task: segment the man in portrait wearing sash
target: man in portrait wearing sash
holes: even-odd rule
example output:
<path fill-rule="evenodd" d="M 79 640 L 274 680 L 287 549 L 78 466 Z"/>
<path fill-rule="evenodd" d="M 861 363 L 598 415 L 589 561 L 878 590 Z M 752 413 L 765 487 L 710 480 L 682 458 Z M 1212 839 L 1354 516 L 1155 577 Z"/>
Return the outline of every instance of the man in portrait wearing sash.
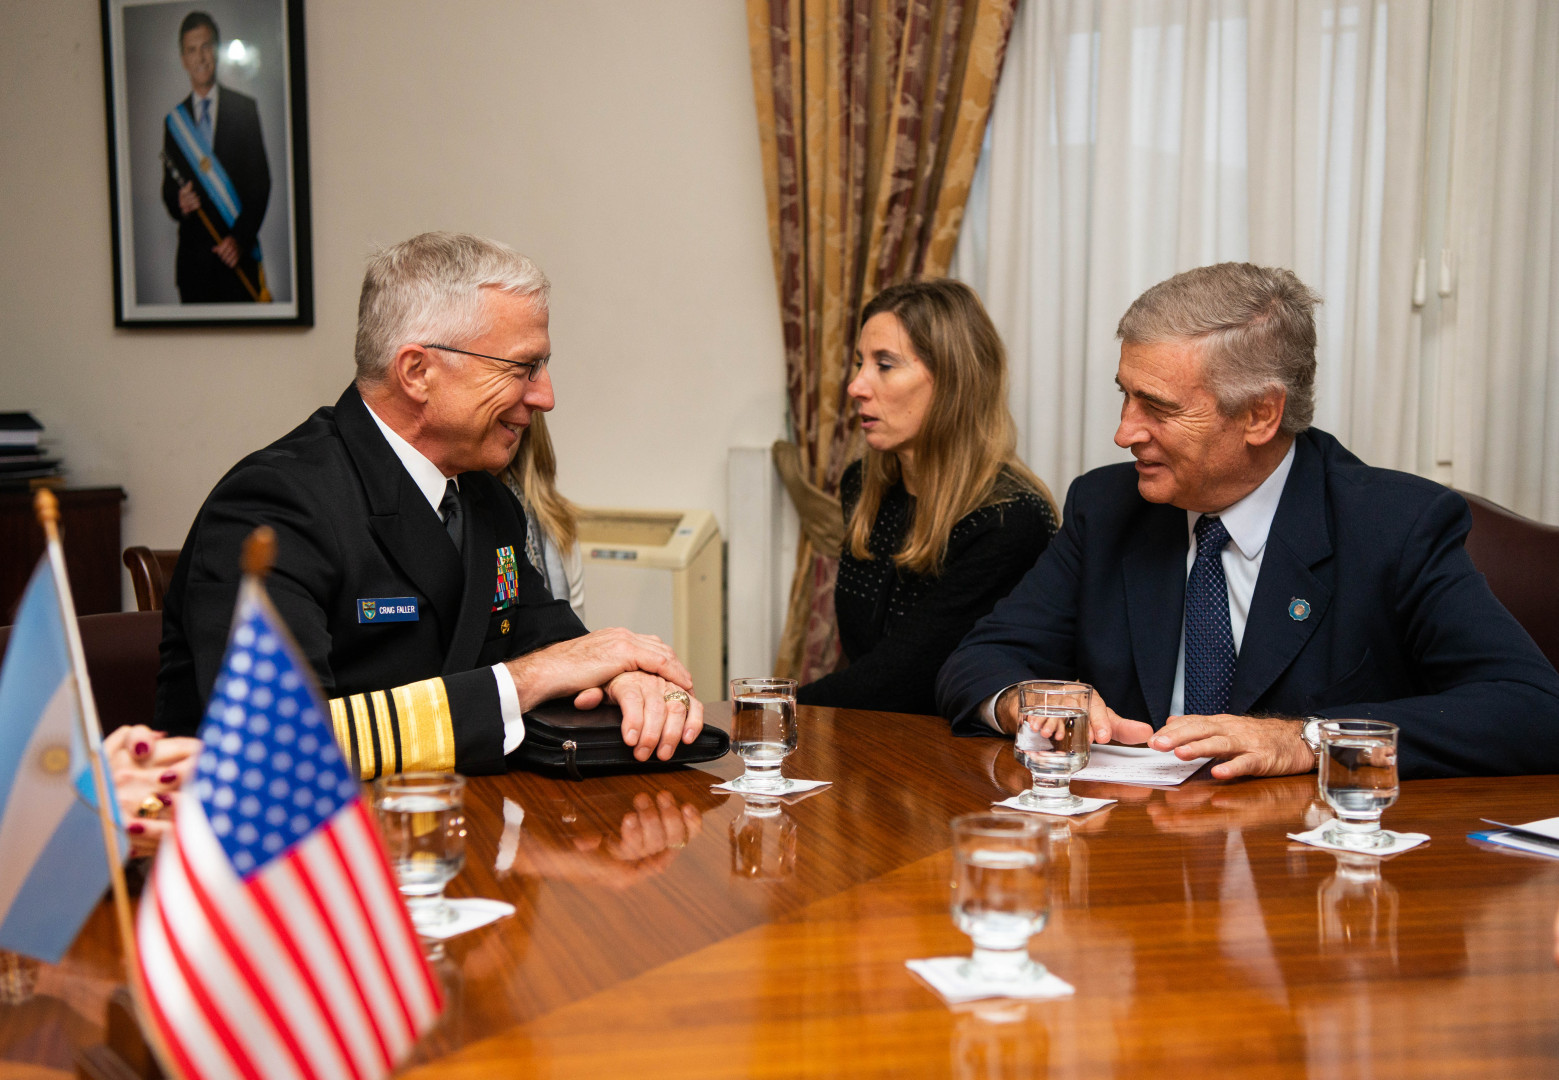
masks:
<path fill-rule="evenodd" d="M 268 301 L 257 237 L 269 199 L 271 183 L 255 99 L 216 83 L 219 30 L 210 15 L 196 10 L 185 17 L 179 30 L 180 60 L 190 79 L 191 93 L 170 112 L 165 121 L 163 201 L 179 227 L 175 280 L 183 303 L 219 303 Z"/>

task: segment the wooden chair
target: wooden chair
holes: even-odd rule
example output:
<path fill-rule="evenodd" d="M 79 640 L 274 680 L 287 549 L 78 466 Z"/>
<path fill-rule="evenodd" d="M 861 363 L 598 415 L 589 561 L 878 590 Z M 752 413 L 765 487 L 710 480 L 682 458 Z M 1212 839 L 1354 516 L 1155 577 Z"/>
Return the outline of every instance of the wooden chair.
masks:
<path fill-rule="evenodd" d="M 122 561 L 129 571 L 136 598 L 138 611 L 161 611 L 168 584 L 171 580 L 180 552 L 176 550 L 162 549 L 153 549 L 143 546 L 125 548 Z"/>
<path fill-rule="evenodd" d="M 104 735 L 126 724 L 152 724 L 163 617 L 156 611 L 104 613 L 77 617 L 85 658 Z M 8 645 L 12 627 L 0 627 L 0 658 Z"/>
<path fill-rule="evenodd" d="M 1559 668 L 1559 528 L 1526 518 L 1477 495 L 1459 491 L 1468 502 L 1474 522 L 1465 547 L 1479 571 L 1483 573 L 1494 594 L 1528 632 L 1549 661 Z"/>

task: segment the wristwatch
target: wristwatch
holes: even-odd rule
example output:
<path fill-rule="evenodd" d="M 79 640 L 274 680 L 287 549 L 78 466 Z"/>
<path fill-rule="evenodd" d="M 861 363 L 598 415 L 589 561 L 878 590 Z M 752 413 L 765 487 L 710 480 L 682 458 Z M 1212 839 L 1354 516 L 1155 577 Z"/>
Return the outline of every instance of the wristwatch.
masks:
<path fill-rule="evenodd" d="M 1320 727 L 1327 719 L 1323 717 L 1312 716 L 1304 718 L 1300 736 L 1315 755 L 1317 766 L 1322 753 L 1322 743 L 1320 735 Z"/>

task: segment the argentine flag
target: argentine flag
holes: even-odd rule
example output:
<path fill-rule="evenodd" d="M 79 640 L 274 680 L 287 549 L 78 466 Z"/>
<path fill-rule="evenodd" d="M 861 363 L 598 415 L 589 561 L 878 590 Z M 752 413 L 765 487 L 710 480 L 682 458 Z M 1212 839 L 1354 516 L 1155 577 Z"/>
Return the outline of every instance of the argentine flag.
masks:
<path fill-rule="evenodd" d="M 111 882 L 89 758 L 84 742 L 78 697 L 57 588 L 46 553 L 33 576 L 22 600 L 0 671 L 0 947 L 51 963 L 58 962 Z"/>

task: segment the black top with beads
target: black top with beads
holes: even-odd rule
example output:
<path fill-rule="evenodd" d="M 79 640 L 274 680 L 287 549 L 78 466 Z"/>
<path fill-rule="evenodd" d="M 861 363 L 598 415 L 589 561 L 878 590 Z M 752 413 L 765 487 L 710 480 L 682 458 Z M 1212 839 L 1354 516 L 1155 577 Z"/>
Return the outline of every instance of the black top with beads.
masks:
<path fill-rule="evenodd" d="M 912 524 L 915 501 L 899 482 L 884 495 L 867 544 L 873 558 L 857 560 L 846 546 L 839 563 L 835 600 L 840 639 L 849 666 L 799 688 L 799 703 L 923 714 L 935 714 L 934 684 L 939 668 L 972 626 L 1012 590 L 1045 549 L 1060 524 L 1047 499 L 1004 471 L 989 502 L 960 519 L 951 531 L 941 574 L 934 576 L 913 574 L 897 567 L 892 558 L 903 546 Z M 861 494 L 862 470 L 859 461 L 848 467 L 840 482 L 844 519 L 848 523 Z"/>

